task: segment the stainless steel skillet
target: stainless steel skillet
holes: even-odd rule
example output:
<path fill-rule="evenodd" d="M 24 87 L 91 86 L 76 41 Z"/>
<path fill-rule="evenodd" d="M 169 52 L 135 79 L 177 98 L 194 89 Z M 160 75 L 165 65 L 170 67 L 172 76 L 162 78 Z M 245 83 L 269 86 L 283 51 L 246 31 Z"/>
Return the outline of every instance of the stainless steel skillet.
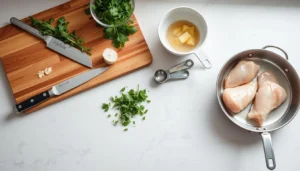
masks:
<path fill-rule="evenodd" d="M 271 170 L 276 169 L 276 164 L 272 144 L 271 136 L 270 132 L 274 131 L 283 127 L 289 123 L 296 115 L 299 109 L 300 105 L 300 84 L 299 77 L 297 73 L 293 67 L 288 61 L 288 56 L 286 52 L 280 48 L 275 46 L 267 46 L 261 49 L 254 49 L 245 51 L 240 53 L 236 55 L 228 61 L 226 63 L 222 68 L 219 73 L 217 80 L 217 96 L 219 104 L 226 116 L 234 123 L 238 126 L 242 128 L 252 132 L 256 132 L 261 134 L 263 143 L 266 162 L 267 167 Z M 251 121 L 247 120 L 247 115 L 249 111 L 251 105 L 238 114 L 232 114 L 225 106 L 222 100 L 222 95 L 224 88 L 223 84 L 225 79 L 234 66 L 241 60 L 251 60 L 255 62 L 261 66 L 260 72 L 267 70 L 271 71 L 275 74 L 278 79 L 280 85 L 286 90 L 287 94 L 287 99 L 281 106 L 274 110 L 269 115 L 267 119 L 264 123 L 262 127 L 258 127 L 251 123 Z M 285 58 L 277 54 L 270 51 L 266 50 L 268 48 L 275 48 L 281 50 L 285 54 Z"/>

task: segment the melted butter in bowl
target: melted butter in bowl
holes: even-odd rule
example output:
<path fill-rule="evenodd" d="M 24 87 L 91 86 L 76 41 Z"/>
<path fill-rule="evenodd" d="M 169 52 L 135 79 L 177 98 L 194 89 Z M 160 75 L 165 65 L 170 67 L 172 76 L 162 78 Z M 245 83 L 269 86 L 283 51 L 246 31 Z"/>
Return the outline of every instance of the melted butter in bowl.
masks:
<path fill-rule="evenodd" d="M 168 36 L 166 38 L 168 42 L 174 50 L 181 52 L 187 52 L 191 51 L 196 48 L 199 42 L 200 38 L 200 33 L 197 27 L 192 23 L 188 21 L 184 20 L 180 20 L 173 23 L 168 27 L 166 36 Z"/>

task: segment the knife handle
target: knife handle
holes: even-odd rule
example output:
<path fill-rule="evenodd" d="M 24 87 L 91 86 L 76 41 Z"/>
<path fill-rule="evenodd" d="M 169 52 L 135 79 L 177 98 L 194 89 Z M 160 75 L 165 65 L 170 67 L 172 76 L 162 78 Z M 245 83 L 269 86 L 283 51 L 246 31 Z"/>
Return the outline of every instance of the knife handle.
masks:
<path fill-rule="evenodd" d="M 46 40 L 46 36 L 44 36 L 36 29 L 21 21 L 14 17 L 10 18 L 11 25 L 12 24 L 13 24 L 26 31 L 41 39 Z"/>
<path fill-rule="evenodd" d="M 30 108 L 31 108 L 36 105 L 47 99 L 48 99 L 54 95 L 49 91 L 45 91 L 45 92 L 39 94 L 20 103 L 15 106 L 17 108 L 15 108 L 18 113 L 20 113 Z"/>

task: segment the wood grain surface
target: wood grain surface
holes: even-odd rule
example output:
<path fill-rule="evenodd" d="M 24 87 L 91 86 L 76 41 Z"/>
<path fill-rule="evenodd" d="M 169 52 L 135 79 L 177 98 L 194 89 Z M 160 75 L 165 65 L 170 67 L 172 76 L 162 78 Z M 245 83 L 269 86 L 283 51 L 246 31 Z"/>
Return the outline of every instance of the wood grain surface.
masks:
<path fill-rule="evenodd" d="M 19 103 L 31 97 L 49 89 L 53 86 L 67 79 L 69 79 L 79 74 L 89 70 L 89 69 L 47 48 L 43 40 L 41 40 L 30 34 L 12 25 L 8 25 L 0 29 L 0 57 L 16 102 Z M 30 113 L 37 110 L 99 85 L 124 75 L 151 64 L 152 58 L 151 54 L 135 17 L 134 17 L 137 33 L 129 37 L 130 41 L 126 43 L 125 47 L 121 49 L 116 49 L 119 56 L 117 63 L 111 66 L 106 72 L 78 87 L 62 95 L 54 97 L 24 112 L 25 113 Z M 91 57 L 93 64 L 93 68 L 101 67 L 106 65 L 102 57 L 102 53 L 105 48 L 112 48 L 111 41 L 103 38 L 103 29 L 96 26 L 96 22 L 84 13 L 84 6 L 90 0 L 73 0 L 73 1 L 63 4 L 35 15 L 33 16 L 39 19 L 46 19 L 53 18 L 57 19 L 63 15 L 69 23 L 69 31 L 76 30 L 79 36 L 86 41 L 85 46 L 93 48 Z M 51 74 L 39 79 L 37 75 L 38 71 L 43 70 L 48 67 L 52 67 L 53 71 Z M 28 18 L 21 20 L 28 23 L 30 23 Z"/>

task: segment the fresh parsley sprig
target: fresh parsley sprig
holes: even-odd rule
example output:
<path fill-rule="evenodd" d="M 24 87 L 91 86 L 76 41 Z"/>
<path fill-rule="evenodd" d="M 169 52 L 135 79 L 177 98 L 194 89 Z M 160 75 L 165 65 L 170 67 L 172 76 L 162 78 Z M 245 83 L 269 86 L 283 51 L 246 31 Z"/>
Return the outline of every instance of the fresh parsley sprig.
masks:
<path fill-rule="evenodd" d="M 53 17 L 46 21 L 41 21 L 33 17 L 30 17 L 31 22 L 33 26 L 34 27 L 39 30 L 42 35 L 47 36 L 52 36 L 64 42 L 65 43 L 69 44 L 72 46 L 76 47 L 82 51 L 91 55 L 91 48 L 88 48 L 83 45 L 84 44 L 84 40 L 77 35 L 75 31 L 75 30 L 69 34 L 68 27 L 69 22 L 66 21 L 64 17 L 62 17 L 57 20 L 57 24 L 55 27 L 53 26 L 52 25 L 54 21 Z"/>
<path fill-rule="evenodd" d="M 123 26 L 113 27 L 105 28 L 104 31 L 104 37 L 109 39 L 113 41 L 112 42 L 113 46 L 117 48 L 124 47 L 126 42 L 130 40 L 129 39 L 128 36 L 133 34 L 137 31 L 135 26 L 134 26 L 130 24 L 134 22 L 133 21 L 129 21 L 128 23 L 121 25 Z"/>

